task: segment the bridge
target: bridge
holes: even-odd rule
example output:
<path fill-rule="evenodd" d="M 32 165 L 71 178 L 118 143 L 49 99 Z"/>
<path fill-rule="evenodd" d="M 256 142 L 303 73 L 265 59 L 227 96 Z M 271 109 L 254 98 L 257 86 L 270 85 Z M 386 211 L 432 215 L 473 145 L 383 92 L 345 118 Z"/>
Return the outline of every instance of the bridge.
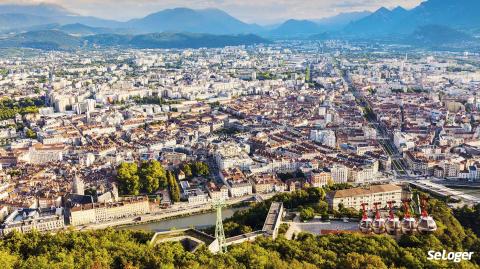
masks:
<path fill-rule="evenodd" d="M 476 204 L 480 203 L 480 198 L 472 195 L 466 194 L 462 191 L 452 189 L 443 185 L 433 182 L 429 180 L 419 180 L 415 181 L 408 181 L 409 184 L 418 188 L 425 191 L 432 193 L 441 197 L 450 198 L 463 201 L 468 204 Z"/>

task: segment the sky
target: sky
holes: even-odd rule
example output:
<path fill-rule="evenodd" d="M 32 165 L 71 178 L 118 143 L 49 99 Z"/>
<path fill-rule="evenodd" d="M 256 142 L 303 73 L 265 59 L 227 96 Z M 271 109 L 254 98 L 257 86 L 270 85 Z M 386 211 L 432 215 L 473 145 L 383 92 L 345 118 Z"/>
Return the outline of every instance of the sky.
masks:
<path fill-rule="evenodd" d="M 50 3 L 61 5 L 69 10 L 79 14 L 124 21 L 129 19 L 142 17 L 146 15 L 166 8 L 183 7 L 187 7 L 196 9 L 207 8 L 218 8 L 243 21 L 250 23 L 268 24 L 280 22 L 287 19 L 318 19 L 338 14 L 344 12 L 361 11 L 368 10 L 373 11 L 383 6 L 389 8 L 400 6 L 407 8 L 412 8 L 419 4 L 423 0 L 0 0 L 0 3 L 16 3 L 27 4 Z"/>

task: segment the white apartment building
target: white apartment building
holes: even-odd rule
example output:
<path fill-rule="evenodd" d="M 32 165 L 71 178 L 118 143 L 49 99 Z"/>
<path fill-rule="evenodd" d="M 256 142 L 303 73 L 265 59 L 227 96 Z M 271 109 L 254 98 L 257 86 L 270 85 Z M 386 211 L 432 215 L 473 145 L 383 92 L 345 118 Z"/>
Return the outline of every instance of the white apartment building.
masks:
<path fill-rule="evenodd" d="M 63 229 L 65 226 L 65 222 L 62 208 L 58 208 L 51 210 L 43 211 L 39 209 L 33 209 L 26 208 L 20 209 L 14 211 L 6 218 L 4 222 L 0 227 L 0 234 L 5 235 L 15 230 L 19 232 L 26 233 L 30 232 L 34 230 L 41 232 L 53 231 Z"/>
<path fill-rule="evenodd" d="M 318 142 L 324 145 L 334 148 L 336 147 L 336 141 L 335 132 L 331 130 L 311 130 L 310 135 L 310 139 L 314 141 Z"/>
<path fill-rule="evenodd" d="M 343 165 L 336 164 L 335 163 L 331 169 L 331 176 L 334 182 L 337 183 L 345 183 L 348 181 L 349 169 L 349 168 Z"/>
<path fill-rule="evenodd" d="M 250 149 L 248 145 L 239 145 L 235 143 L 226 143 L 219 145 L 217 149 L 214 154 L 217 164 L 220 170 L 222 170 L 234 167 L 238 167 L 243 170 L 248 170 L 253 163 L 253 161 L 248 155 Z"/>
<path fill-rule="evenodd" d="M 363 187 L 341 190 L 331 192 L 327 194 L 327 202 L 329 203 L 329 207 L 337 211 L 339 204 L 343 204 L 344 208 L 353 208 L 357 210 L 361 210 L 361 204 L 366 202 L 369 206 L 373 206 L 374 203 L 380 203 L 379 208 L 386 206 L 388 201 L 395 201 L 397 205 L 401 205 L 402 193 L 402 188 L 399 186 L 391 184 L 387 184 L 383 185 L 374 185 L 364 188 Z"/>
<path fill-rule="evenodd" d="M 34 164 L 42 164 L 50 162 L 62 161 L 63 159 L 63 146 L 61 147 L 40 148 L 38 149 L 32 146 L 28 151 L 24 153 L 19 156 L 19 160 L 27 163 Z"/>
<path fill-rule="evenodd" d="M 229 182 L 229 188 L 230 196 L 234 198 L 237 197 L 241 197 L 247 195 L 251 195 L 253 192 L 253 185 L 249 182 L 237 182 L 239 183 L 233 182 Z"/>
<path fill-rule="evenodd" d="M 415 147 L 415 140 L 412 136 L 405 133 L 399 132 L 401 131 L 396 131 L 394 134 L 394 144 L 399 151 L 404 151 L 412 149 Z"/>
<path fill-rule="evenodd" d="M 76 206 L 70 209 L 69 219 L 71 225 L 75 226 L 80 225 L 103 222 L 139 215 L 145 214 L 150 212 L 149 202 L 147 197 L 137 197 L 126 200 L 128 199 L 119 202 L 109 203 L 96 203 Z"/>

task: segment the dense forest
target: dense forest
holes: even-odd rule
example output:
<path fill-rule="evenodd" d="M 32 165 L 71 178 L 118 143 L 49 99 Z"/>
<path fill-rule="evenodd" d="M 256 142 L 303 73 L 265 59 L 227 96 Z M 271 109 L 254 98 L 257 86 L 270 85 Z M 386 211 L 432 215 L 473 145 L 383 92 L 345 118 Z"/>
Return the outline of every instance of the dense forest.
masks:
<path fill-rule="evenodd" d="M 164 243 L 154 246 L 147 244 L 153 233 L 146 232 L 110 229 L 84 232 L 72 231 L 61 232 L 55 235 L 34 233 L 27 234 L 11 233 L 0 242 L 0 265 L 3 269 L 14 268 L 343 268 L 455 268 L 479 268 L 480 257 L 476 254 L 480 252 L 480 241 L 475 233 L 470 229 L 464 229 L 455 215 L 464 216 L 466 209 L 453 212 L 441 201 L 431 198 L 430 203 L 431 213 L 437 221 L 438 229 L 435 234 L 403 236 L 397 241 L 388 236 L 353 234 L 315 236 L 310 234 L 300 234 L 293 240 L 288 240 L 281 236 L 275 240 L 260 238 L 254 242 L 231 246 L 226 254 L 213 255 L 204 247 L 193 253 L 185 251 L 180 243 Z M 231 235 L 256 229 L 265 217 L 270 201 L 265 201 L 254 206 L 250 209 L 237 214 L 225 221 L 226 229 Z M 299 198 L 304 203 L 312 205 L 316 201 L 321 201 L 324 192 L 314 188 L 289 194 L 278 195 L 273 200 L 282 200 L 291 206 L 300 205 Z M 432 261 L 427 259 L 427 250 L 474 251 L 473 260 L 457 263 L 442 261 Z M 473 217 L 478 219 L 478 210 L 468 210 L 468 218 Z"/>

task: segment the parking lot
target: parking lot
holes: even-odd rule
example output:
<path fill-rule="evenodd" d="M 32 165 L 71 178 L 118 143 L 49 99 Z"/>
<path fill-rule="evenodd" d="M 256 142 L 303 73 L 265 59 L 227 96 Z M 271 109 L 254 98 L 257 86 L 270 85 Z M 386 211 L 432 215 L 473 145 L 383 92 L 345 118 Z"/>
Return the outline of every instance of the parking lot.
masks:
<path fill-rule="evenodd" d="M 285 235 L 288 240 L 292 238 L 293 234 L 297 235 L 301 232 L 309 232 L 313 234 L 322 234 L 322 231 L 354 231 L 358 230 L 358 223 L 355 221 L 345 222 L 337 220 L 324 222 L 318 219 L 314 219 L 314 220 L 307 222 L 294 221 L 290 222 L 284 222 L 290 225 L 290 226 Z"/>

